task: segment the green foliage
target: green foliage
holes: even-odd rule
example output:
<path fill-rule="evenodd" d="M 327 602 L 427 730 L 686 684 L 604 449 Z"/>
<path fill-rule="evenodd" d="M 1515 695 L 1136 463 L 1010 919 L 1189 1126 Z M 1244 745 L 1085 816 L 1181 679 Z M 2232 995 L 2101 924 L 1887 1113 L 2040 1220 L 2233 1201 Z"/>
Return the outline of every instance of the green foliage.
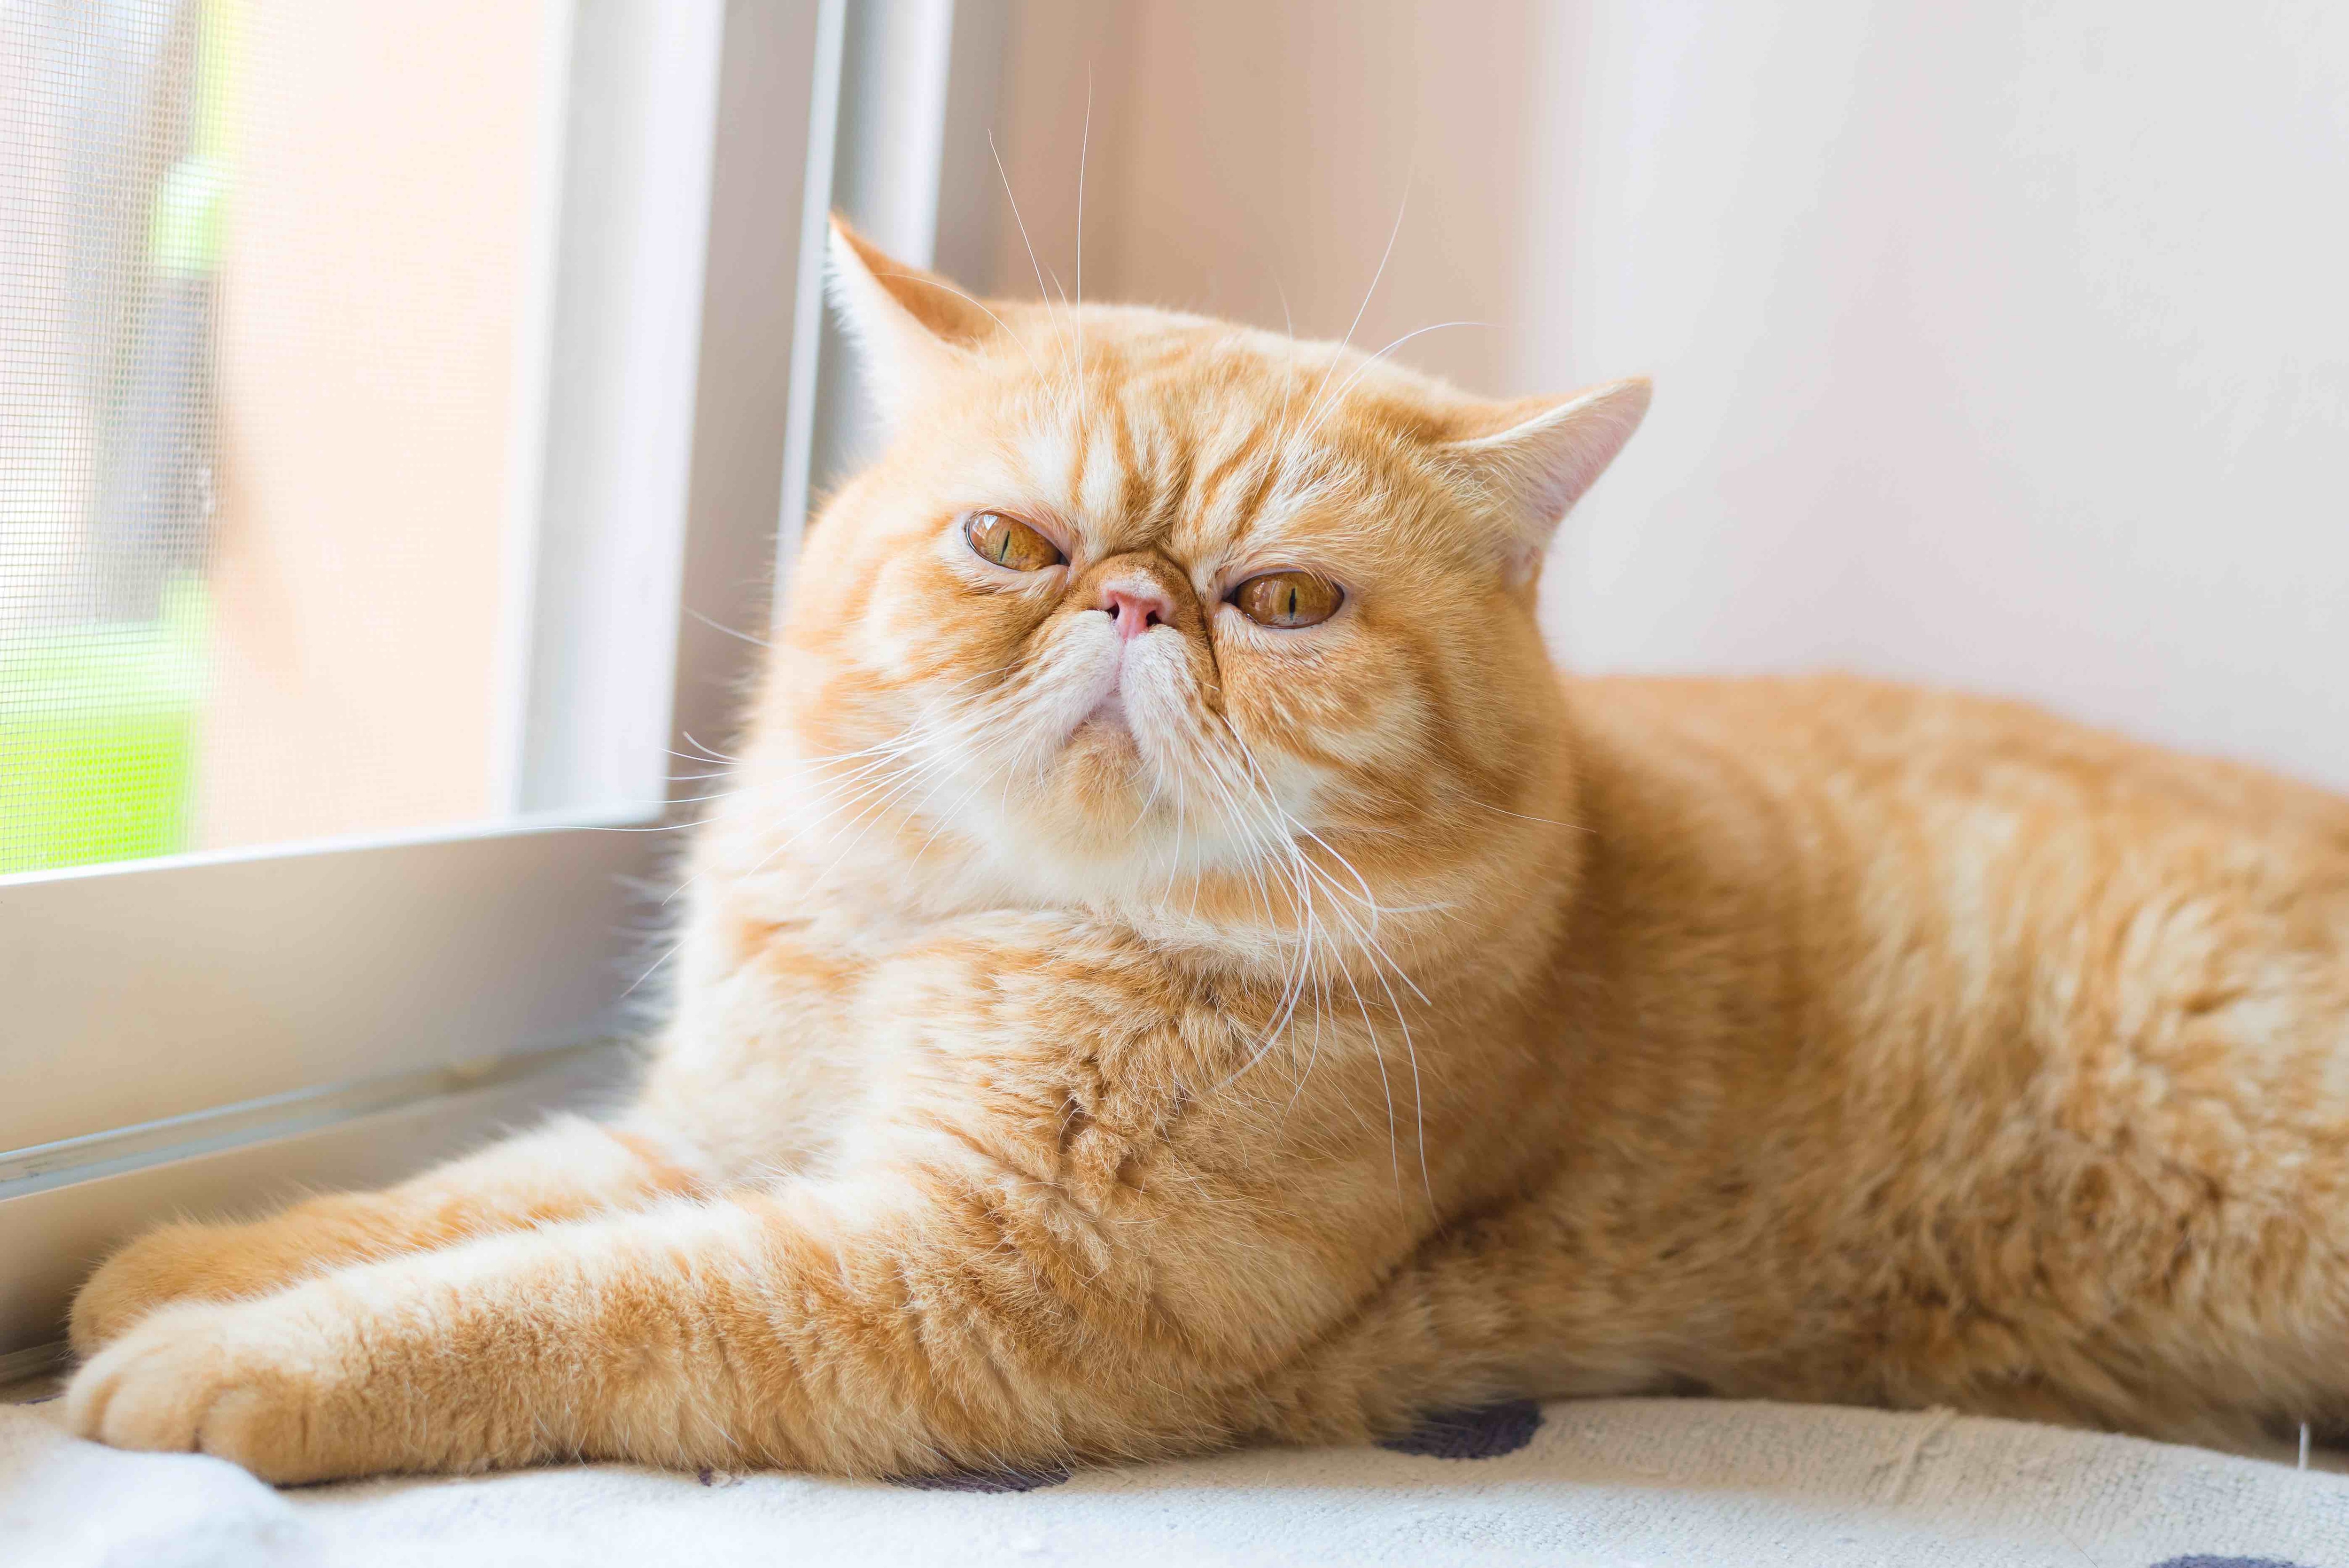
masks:
<path fill-rule="evenodd" d="M 207 616 L 201 588 L 190 583 L 168 596 L 164 614 L 154 622 L 74 628 L 0 644 L 0 872 L 28 871 L 176 852 L 188 845 Z"/>

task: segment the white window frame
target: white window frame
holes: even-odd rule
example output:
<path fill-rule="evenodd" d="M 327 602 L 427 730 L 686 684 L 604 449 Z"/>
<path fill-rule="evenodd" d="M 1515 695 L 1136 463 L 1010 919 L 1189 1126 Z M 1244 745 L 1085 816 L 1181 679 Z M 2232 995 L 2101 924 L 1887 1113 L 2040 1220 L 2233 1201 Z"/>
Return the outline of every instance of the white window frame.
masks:
<path fill-rule="evenodd" d="M 811 449 L 821 262 L 844 32 L 844 0 L 548 0 L 552 93 L 533 283 L 518 330 L 523 455 L 513 486 L 505 697 L 514 738 L 497 771 L 512 817 L 492 825 L 0 876 L 0 1380 L 49 1360 L 71 1288 L 104 1247 L 162 1213 L 254 1205 L 294 1188 L 386 1181 L 552 1104 L 594 1096 L 623 1073 L 644 971 L 657 956 L 636 890 L 660 874 L 678 816 L 665 753 L 720 744 L 779 566 L 776 538 L 796 542 Z"/>

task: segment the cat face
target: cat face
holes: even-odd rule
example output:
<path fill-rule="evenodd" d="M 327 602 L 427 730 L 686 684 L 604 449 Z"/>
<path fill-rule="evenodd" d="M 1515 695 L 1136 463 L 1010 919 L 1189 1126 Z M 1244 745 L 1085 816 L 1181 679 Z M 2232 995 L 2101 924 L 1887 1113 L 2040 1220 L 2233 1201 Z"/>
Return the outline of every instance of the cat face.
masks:
<path fill-rule="evenodd" d="M 1124 308 L 977 305 L 943 283 L 883 258 L 843 229 L 834 235 L 834 290 L 895 427 L 885 457 L 838 495 L 807 533 L 774 686 L 827 810 L 947 841 L 1010 879 L 1061 896 L 1120 898 L 1287 865 L 1291 875 L 1348 877 L 1344 865 L 1441 862 L 1464 832 L 1490 833 L 1494 813 L 1516 811 L 1557 698 L 1532 611 L 1535 569 L 1551 526 L 1629 436 L 1647 401 L 1644 383 L 1621 383 L 1565 402 L 1485 405 L 1363 356 L 1179 315 Z"/>

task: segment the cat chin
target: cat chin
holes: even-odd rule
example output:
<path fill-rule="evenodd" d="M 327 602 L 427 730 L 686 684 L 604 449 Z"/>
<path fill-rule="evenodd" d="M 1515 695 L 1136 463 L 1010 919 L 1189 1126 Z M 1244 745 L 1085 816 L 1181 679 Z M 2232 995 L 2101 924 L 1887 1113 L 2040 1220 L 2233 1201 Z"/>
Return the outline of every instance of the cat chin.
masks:
<path fill-rule="evenodd" d="M 1140 810 L 1149 796 L 1146 765 L 1139 743 L 1123 717 L 1087 717 L 1069 737 L 1055 772 L 1056 791 L 1068 804 L 1083 838 L 1114 843 L 1130 838 Z"/>
<path fill-rule="evenodd" d="M 1073 727 L 1063 747 L 1064 756 L 1071 759 L 1099 760 L 1102 764 L 1115 764 L 1112 770 L 1129 783 L 1139 781 L 1143 764 L 1139 742 L 1124 707 L 1112 695 Z"/>

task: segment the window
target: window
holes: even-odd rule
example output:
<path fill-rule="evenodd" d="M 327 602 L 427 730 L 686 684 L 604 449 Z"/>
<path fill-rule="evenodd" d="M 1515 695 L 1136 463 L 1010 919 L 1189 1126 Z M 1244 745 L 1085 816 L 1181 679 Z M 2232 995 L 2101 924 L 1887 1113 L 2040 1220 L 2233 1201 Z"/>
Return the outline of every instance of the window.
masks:
<path fill-rule="evenodd" d="M 11 499 L 0 554 L 1 872 L 494 819 L 511 810 L 535 464 L 545 389 L 543 165 L 559 153 L 562 14 L 528 6 L 255 6 L 204 3 L 12 8 L 0 96 L 9 106 L 0 304 Z"/>
<path fill-rule="evenodd" d="M 161 1212 L 260 1200 L 285 1183 L 380 1181 L 611 1075 L 657 949 L 630 893 L 674 839 L 670 754 L 719 742 L 744 661 L 806 482 L 823 218 L 828 203 L 844 6 L 663 0 L 338 6 L 286 0 L 42 0 L 0 8 L 0 1357 L 53 1339 L 66 1295 L 97 1248 Z"/>

